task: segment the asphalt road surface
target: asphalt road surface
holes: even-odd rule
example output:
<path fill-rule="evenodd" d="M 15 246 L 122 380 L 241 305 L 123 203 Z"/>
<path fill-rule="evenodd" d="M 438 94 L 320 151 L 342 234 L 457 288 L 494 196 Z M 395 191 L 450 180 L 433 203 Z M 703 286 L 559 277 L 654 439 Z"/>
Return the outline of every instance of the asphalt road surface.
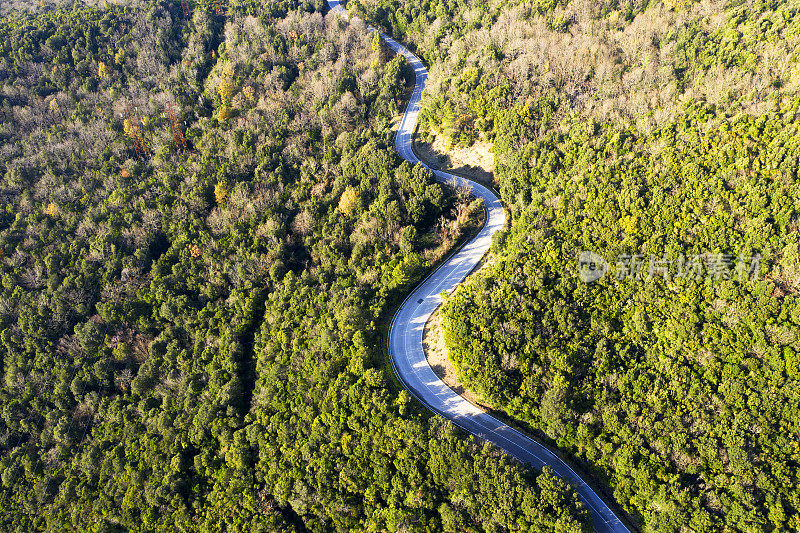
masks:
<path fill-rule="evenodd" d="M 555 474 L 569 483 L 589 509 L 595 530 L 599 532 L 628 532 L 628 530 L 601 498 L 579 475 L 548 449 L 486 413 L 456 393 L 437 377 L 427 361 L 422 344 L 424 327 L 431 314 L 440 304 L 442 291 L 451 292 L 474 269 L 490 246 L 493 234 L 505 225 L 505 212 L 499 199 L 487 188 L 475 182 L 438 170 L 433 170 L 439 180 L 469 187 L 474 196 L 483 199 L 487 214 L 486 223 L 477 236 L 467 243 L 419 285 L 408 297 L 394 316 L 390 330 L 390 355 L 394 369 L 406 388 L 425 406 L 481 439 L 490 441 L 520 461 L 538 468 L 548 465 Z M 403 158 L 413 163 L 422 163 L 412 151 L 412 138 L 416 126 L 421 97 L 427 77 L 427 70 L 419 59 L 401 44 L 381 32 L 381 37 L 395 52 L 404 56 L 416 75 L 415 87 L 404 114 L 396 139 L 397 150 Z M 339 0 L 327 0 L 331 10 L 346 17 L 346 12 Z"/>

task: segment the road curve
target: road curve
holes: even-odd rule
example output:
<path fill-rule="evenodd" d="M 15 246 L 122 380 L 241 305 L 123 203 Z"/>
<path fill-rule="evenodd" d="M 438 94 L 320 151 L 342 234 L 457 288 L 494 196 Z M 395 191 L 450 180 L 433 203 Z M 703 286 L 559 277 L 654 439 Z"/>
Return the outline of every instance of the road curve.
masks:
<path fill-rule="evenodd" d="M 575 472 L 551 451 L 488 414 L 464 399 L 438 378 L 427 361 L 422 344 L 424 327 L 430 316 L 441 303 L 441 291 L 451 292 L 473 270 L 490 246 L 493 234 L 505 225 L 505 212 L 499 199 L 487 188 L 480 184 L 443 171 L 431 169 L 440 181 L 458 183 L 469 188 L 474 196 L 483 199 L 487 215 L 485 224 L 481 231 L 428 277 L 408 296 L 394 316 L 390 329 L 389 347 L 392 364 L 399 378 L 407 389 L 425 406 L 481 439 L 490 441 L 520 461 L 538 468 L 549 465 L 555 474 L 569 483 L 589 509 L 595 530 L 599 532 L 625 532 L 629 531 L 595 491 Z M 412 138 L 417 122 L 421 98 L 427 77 L 427 70 L 419 59 L 406 48 L 381 32 L 382 39 L 397 53 L 403 55 L 415 72 L 415 87 L 405 111 L 396 138 L 396 147 L 401 156 L 412 163 L 425 165 L 412 151 Z M 338 0 L 327 0 L 331 10 L 345 17 L 347 12 Z"/>

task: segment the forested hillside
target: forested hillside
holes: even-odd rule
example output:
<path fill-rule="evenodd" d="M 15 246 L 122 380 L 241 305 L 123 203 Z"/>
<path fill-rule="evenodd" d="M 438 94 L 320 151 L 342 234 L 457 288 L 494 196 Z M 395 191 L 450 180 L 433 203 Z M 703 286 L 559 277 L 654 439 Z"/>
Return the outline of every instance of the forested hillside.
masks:
<path fill-rule="evenodd" d="M 350 5 L 415 47 L 433 65 L 423 108 L 425 126 L 466 147 L 479 137 L 493 142 L 497 185 L 514 218 L 510 230 L 494 244 L 497 261 L 450 298 L 443 311 L 450 356 L 462 380 L 488 402 L 563 449 L 610 486 L 617 501 L 649 531 L 745 531 L 799 529 L 800 347 L 800 139 L 797 74 L 800 21 L 796 5 L 789 2 L 712 2 L 668 1 L 402 2 L 353 0 Z M 592 284 L 579 278 L 578 258 L 587 250 L 606 260 L 611 270 Z"/>
<path fill-rule="evenodd" d="M 401 162 L 392 145 L 391 119 L 397 115 L 407 76 L 404 63 L 373 42 L 363 23 L 325 15 L 322 3 L 241 0 L 225 4 L 150 2 L 124 7 L 110 1 L 101 6 L 39 4 L 30 10 L 6 9 L 0 23 L 0 347 L 3 374 L 0 384 L 0 518 L 3 530 L 96 531 L 153 530 L 231 531 L 588 530 L 587 514 L 573 492 L 550 474 L 527 471 L 489 447 L 481 447 L 448 424 L 427 417 L 392 382 L 383 363 L 379 327 L 397 301 L 462 235 L 468 207 L 428 171 Z"/>

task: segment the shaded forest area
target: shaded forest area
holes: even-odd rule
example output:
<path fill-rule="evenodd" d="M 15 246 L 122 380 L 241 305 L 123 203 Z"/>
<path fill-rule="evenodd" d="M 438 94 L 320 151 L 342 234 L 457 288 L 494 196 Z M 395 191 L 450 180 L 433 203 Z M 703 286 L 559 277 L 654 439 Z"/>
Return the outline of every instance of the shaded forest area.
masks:
<path fill-rule="evenodd" d="M 181 3 L 150 2 L 127 6 L 42 5 L 33 11 L 7 10 L 0 21 L 0 348 L 3 374 L 0 383 L 0 521 L 4 530 L 243 530 L 262 531 L 535 530 L 588 531 L 588 514 L 573 492 L 549 473 L 527 471 L 489 447 L 480 446 L 448 424 L 421 414 L 405 392 L 396 392 L 383 368 L 377 326 L 392 306 L 459 237 L 465 200 L 436 182 L 430 172 L 401 161 L 394 151 L 391 126 L 407 79 L 404 63 L 374 44 L 363 23 L 324 15 L 322 2 L 240 0 L 219 9 L 193 2 L 187 17 Z"/>
<path fill-rule="evenodd" d="M 444 307 L 446 339 L 460 378 L 488 402 L 572 454 L 612 488 L 615 498 L 649 531 L 766 531 L 800 529 L 800 417 L 800 388 L 800 230 L 798 49 L 800 24 L 796 3 L 776 1 L 664 1 L 405 2 L 352 0 L 351 5 L 415 47 L 433 66 L 422 110 L 425 125 L 465 147 L 479 138 L 493 141 L 497 185 L 513 216 L 513 226 L 493 245 L 498 261 L 451 297 Z M 589 285 L 577 278 L 580 252 L 594 251 L 612 264 L 623 255 L 648 258 L 670 259 L 674 268 L 681 255 L 700 257 L 698 277 L 659 276 L 619 279 L 612 273 Z M 712 270 L 712 259 L 722 253 L 734 260 L 761 255 L 757 280 Z"/>

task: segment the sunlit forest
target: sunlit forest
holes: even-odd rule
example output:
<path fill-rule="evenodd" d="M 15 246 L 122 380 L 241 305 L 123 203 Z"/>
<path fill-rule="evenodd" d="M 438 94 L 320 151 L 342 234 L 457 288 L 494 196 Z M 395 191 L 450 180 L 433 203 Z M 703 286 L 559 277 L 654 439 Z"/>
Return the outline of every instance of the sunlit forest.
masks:
<path fill-rule="evenodd" d="M 570 454 L 582 468 L 612 490 L 614 498 L 645 531 L 765 531 L 799 529 L 800 347 L 800 154 L 797 5 L 787 2 L 596 1 L 472 2 L 360 2 L 359 10 L 411 44 L 433 65 L 423 112 L 426 127 L 462 147 L 484 139 L 493 143 L 496 185 L 513 218 L 512 226 L 494 243 L 494 261 L 445 303 L 444 322 L 449 354 L 462 382 L 520 426 Z M 589 285 L 577 276 L 577 260 L 582 251 L 593 251 L 613 265 L 619 257 L 643 257 L 645 266 L 639 276 L 608 275 Z M 663 275 L 647 276 L 653 259 L 675 267 Z M 680 258 L 696 261 L 692 276 L 679 275 Z M 746 264 L 745 275 L 736 275 L 739 264 Z"/>
<path fill-rule="evenodd" d="M 321 2 L 239 0 L 223 4 L 160 1 L 5 5 L 0 23 L 0 355 L 2 362 L 0 437 L 0 520 L 7 531 L 263 531 L 536 530 L 587 531 L 588 515 L 571 490 L 549 473 L 528 470 L 422 411 L 399 387 L 385 364 L 380 327 L 399 298 L 480 221 L 481 209 L 434 180 L 431 171 L 402 162 L 394 150 L 392 126 L 410 79 L 404 62 L 374 43 L 362 22 L 329 15 Z"/>
<path fill-rule="evenodd" d="M 422 102 L 421 128 L 463 148 L 487 141 L 494 151 L 494 181 L 511 221 L 493 242 L 490 262 L 445 300 L 442 319 L 450 360 L 464 384 L 509 421 L 560 450 L 601 486 L 644 532 L 800 530 L 800 52 L 800 7 L 789 1 L 694 0 L 350 0 L 348 21 L 331 13 L 323 0 L 118 0 L 62 2 L 17 0 L 0 4 L 0 526 L 7 531 L 591 531 L 588 512 L 571 488 L 548 472 L 525 467 L 423 409 L 399 384 L 386 358 L 386 328 L 393 311 L 414 285 L 482 224 L 482 206 L 397 155 L 393 135 L 414 77 L 407 64 L 366 30 L 369 22 L 414 49 L 431 70 Z M 585 250 L 606 258 L 613 271 L 591 284 L 578 277 L 578 256 Z M 647 262 L 695 257 L 693 275 L 647 275 Z M 643 275 L 620 276 L 613 263 L 620 257 L 643 257 Z M 713 257 L 727 257 L 732 270 L 713 270 Z M 733 275 L 746 258 L 748 275 Z"/>

